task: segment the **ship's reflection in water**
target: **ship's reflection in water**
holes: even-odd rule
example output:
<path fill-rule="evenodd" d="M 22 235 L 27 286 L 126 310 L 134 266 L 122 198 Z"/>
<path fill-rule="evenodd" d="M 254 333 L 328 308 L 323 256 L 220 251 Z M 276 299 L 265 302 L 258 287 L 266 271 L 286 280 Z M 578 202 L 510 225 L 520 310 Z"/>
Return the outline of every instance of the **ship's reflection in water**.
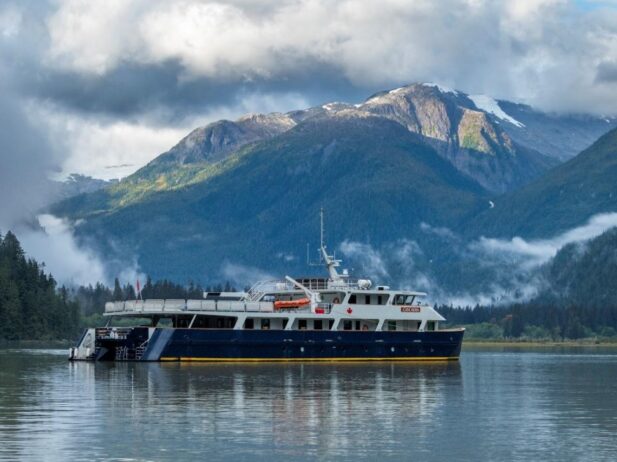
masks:
<path fill-rule="evenodd" d="M 0 350 L 0 460 L 234 460 L 453 460 L 612 460 L 617 448 L 617 355 L 611 352 L 509 352 L 499 351 L 465 352 L 460 363 L 308 363 L 302 364 L 68 363 L 62 354 Z"/>
<path fill-rule="evenodd" d="M 448 399 L 456 399 L 453 395 L 447 397 L 443 392 L 447 382 L 455 386 L 461 382 L 460 363 L 414 364 L 395 363 L 383 364 L 320 364 L 218 365 L 196 364 L 189 365 L 167 364 L 147 369 L 148 392 L 143 403 L 138 399 L 136 406 L 147 410 L 160 403 L 161 395 L 174 400 L 183 411 L 182 420 L 193 419 L 192 426 L 200 438 L 229 439 L 229 448 L 236 444 L 252 444 L 256 442 L 270 448 L 278 447 L 285 448 L 289 455 L 300 456 L 310 453 L 314 455 L 342 455 L 352 450 L 362 453 L 390 451 L 396 440 L 412 426 L 421 430 L 436 411 L 447 405 Z"/>
<path fill-rule="evenodd" d="M 94 379 L 85 376 L 77 380 L 95 384 L 96 392 L 113 398 L 109 401 L 96 400 L 103 406 L 99 415 L 130 415 L 132 426 L 108 430 L 117 434 L 113 440 L 143 438 L 143 433 L 159 433 L 154 440 L 171 451 L 178 449 L 198 452 L 208 448 L 231 455 L 249 452 L 266 457 L 279 450 L 292 457 L 343 456 L 352 452 L 368 455 L 392 452 L 403 434 L 413 432 L 416 439 L 436 412 L 448 405 L 448 400 L 456 399 L 456 395 L 443 393 L 446 386 L 460 389 L 461 371 L 459 362 L 446 363 L 276 364 L 244 364 L 168 363 L 143 365 L 125 364 L 98 365 L 72 364 L 71 374 L 82 376 L 94 375 Z"/>

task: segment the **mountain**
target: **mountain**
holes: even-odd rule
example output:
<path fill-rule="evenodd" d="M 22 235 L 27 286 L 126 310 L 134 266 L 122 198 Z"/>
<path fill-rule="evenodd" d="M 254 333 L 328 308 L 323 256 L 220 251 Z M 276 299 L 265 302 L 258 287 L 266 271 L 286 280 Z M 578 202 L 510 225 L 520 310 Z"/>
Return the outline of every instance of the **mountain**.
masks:
<path fill-rule="evenodd" d="M 400 238 L 425 221 L 444 226 L 456 223 L 486 204 L 486 192 L 476 183 L 458 171 L 415 135 L 396 122 L 368 114 L 361 118 L 339 111 L 308 119 L 275 138 L 249 145 L 216 164 L 216 170 L 210 170 L 207 179 L 177 188 L 152 193 L 132 202 L 119 202 L 110 189 L 69 199 L 54 207 L 53 213 L 79 220 L 75 228 L 78 236 L 97 243 L 103 254 L 138 255 L 141 267 L 156 278 L 164 274 L 179 280 L 207 280 L 206 275 L 214 276 L 227 261 L 232 269 L 236 263 L 264 268 L 274 272 L 288 270 L 305 271 L 304 244 L 314 241 L 318 228 L 318 209 L 323 206 L 327 211 L 329 238 L 333 245 L 345 239 L 367 241 L 377 244 Z"/>
<path fill-rule="evenodd" d="M 468 95 L 431 84 L 416 84 L 373 95 L 357 108 L 398 122 L 412 132 L 420 134 L 443 157 L 453 164 L 457 169 L 476 181 L 486 189 L 495 192 L 505 192 L 526 183 L 551 167 L 557 165 L 556 161 L 534 150 L 515 143 L 496 118 L 489 112 L 478 108 Z M 516 124 L 516 121 L 510 118 L 509 124 Z"/>
<path fill-rule="evenodd" d="M 86 193 L 91 193 L 117 183 L 119 180 L 103 180 L 80 174 L 72 173 L 63 181 L 55 181 L 53 184 L 55 190 L 56 200 L 63 199 Z"/>
<path fill-rule="evenodd" d="M 570 244 L 562 248 L 544 269 L 549 288 L 543 296 L 556 298 L 560 300 L 567 300 L 571 304 L 578 304 L 586 306 L 617 306 L 617 287 L 614 282 L 617 278 L 617 227 L 612 229 L 585 243 Z"/>
<path fill-rule="evenodd" d="M 287 113 L 253 114 L 234 121 L 222 120 L 194 130 L 169 151 L 156 158 L 129 179 L 134 182 L 141 180 L 168 182 L 167 174 L 172 168 L 186 170 L 186 166 L 203 163 L 216 163 L 245 145 L 275 137 L 312 117 L 321 117 L 325 114 L 342 112 L 349 116 L 364 117 L 368 114 L 390 119 L 399 123 L 411 132 L 421 135 L 426 142 L 460 171 L 473 179 L 489 191 L 500 193 L 519 187 L 557 164 L 562 159 L 585 147 L 611 127 L 617 124 L 617 120 L 596 118 L 588 116 L 560 116 L 541 113 L 526 106 L 496 100 L 480 95 L 472 96 L 432 84 L 414 84 L 375 94 L 360 104 L 330 103 L 317 107 Z M 500 105 L 508 108 L 523 119 L 525 124 L 504 113 Z"/>
<path fill-rule="evenodd" d="M 512 139 L 520 145 L 533 149 L 562 162 L 574 157 L 587 148 L 601 136 L 617 126 L 617 117 L 602 117 L 580 114 L 554 114 L 538 111 L 527 105 L 514 103 L 500 100 L 498 104 L 502 110 L 516 120 L 519 124 L 505 124 L 504 128 Z"/>
<path fill-rule="evenodd" d="M 479 286 L 490 280 L 495 265 L 486 265 L 474 272 L 464 265 L 468 252 L 462 239 L 473 240 L 482 235 L 506 236 L 523 229 L 525 214 L 542 201 L 542 184 L 557 184 L 565 166 L 580 163 L 585 153 L 546 173 L 558 160 L 535 149 L 548 144 L 555 150 L 571 141 L 547 135 L 534 144 L 534 137 L 521 135 L 525 130 L 540 131 L 542 126 L 565 127 L 577 118 L 548 115 L 480 95 L 470 95 L 431 84 L 416 84 L 376 94 L 360 104 L 333 103 L 285 114 L 250 115 L 235 121 L 219 121 L 194 131 L 175 146 L 126 179 L 93 192 L 74 196 L 52 206 L 51 212 L 74 221 L 76 236 L 113 261 L 135 261 L 153 277 L 208 282 L 226 277 L 236 280 L 253 280 L 264 275 L 246 273 L 246 267 L 266 268 L 274 273 L 306 271 L 303 245 L 316 240 L 318 208 L 325 207 L 332 248 L 351 243 L 365 245 L 360 253 L 373 270 L 385 277 L 377 252 L 401 255 L 389 278 L 426 268 L 426 276 L 453 288 L 466 288 L 472 280 Z M 609 184 L 610 155 L 582 165 L 590 175 L 580 180 Z M 542 234 L 551 231 L 552 210 L 543 208 L 528 228 Z M 587 135 L 611 123 L 581 116 L 580 132 Z M 578 212 L 560 225 L 578 225 L 590 216 Z M 576 202 L 570 190 L 562 203 Z M 243 277 L 231 278 L 233 272 L 245 271 Z M 584 152 L 598 150 L 596 144 Z M 579 210 L 587 210 L 583 200 Z"/>
<path fill-rule="evenodd" d="M 222 120 L 194 130 L 169 151 L 161 155 L 149 164 L 150 167 L 177 165 L 205 162 L 215 162 L 222 159 L 228 154 L 240 147 L 253 142 L 269 139 L 288 130 L 296 125 L 296 121 L 287 114 L 272 113 L 270 114 L 249 114 L 235 121 Z"/>
<path fill-rule="evenodd" d="M 582 224 L 594 214 L 617 211 L 617 128 L 598 139 L 594 144 L 574 158 L 557 167 L 521 189 L 494 199 L 494 207 L 485 211 L 473 219 L 467 227 L 468 234 L 475 235 L 481 233 L 488 236 L 505 236 L 542 237 L 551 235 Z"/>

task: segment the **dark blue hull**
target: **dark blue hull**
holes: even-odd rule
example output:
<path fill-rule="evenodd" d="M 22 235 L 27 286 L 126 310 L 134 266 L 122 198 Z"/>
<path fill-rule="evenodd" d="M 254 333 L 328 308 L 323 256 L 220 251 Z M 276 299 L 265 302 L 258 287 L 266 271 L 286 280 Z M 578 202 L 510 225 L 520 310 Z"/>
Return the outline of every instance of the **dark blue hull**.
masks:
<path fill-rule="evenodd" d="M 185 361 L 265 361 L 330 360 L 358 361 L 373 360 L 442 360 L 459 359 L 464 330 L 417 332 L 318 331 L 252 330 L 157 328 L 148 341 L 144 351 L 138 352 L 137 348 L 147 337 L 148 328 L 134 328 L 125 339 L 97 339 L 97 354 L 95 359 L 102 360 Z M 120 358 L 116 351 L 124 351 Z"/>

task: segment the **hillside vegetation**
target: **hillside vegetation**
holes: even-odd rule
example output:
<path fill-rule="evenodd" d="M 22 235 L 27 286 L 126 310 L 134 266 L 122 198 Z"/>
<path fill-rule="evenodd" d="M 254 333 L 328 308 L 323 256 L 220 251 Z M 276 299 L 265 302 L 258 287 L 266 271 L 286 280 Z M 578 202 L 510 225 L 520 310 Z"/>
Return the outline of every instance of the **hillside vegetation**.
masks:
<path fill-rule="evenodd" d="M 617 211 L 617 128 L 597 139 L 594 144 L 574 158 L 555 168 L 533 182 L 519 190 L 494 199 L 495 207 L 482 213 L 471 222 L 467 230 L 470 235 L 506 236 L 543 237 L 580 225 L 596 213 Z"/>
<path fill-rule="evenodd" d="M 33 259 L 27 259 L 19 242 L 13 233 L 8 232 L 4 237 L 0 236 L 0 340 L 27 340 L 72 339 L 78 332 L 80 318 L 79 305 L 69 299 L 69 291 L 64 287 L 58 288 L 56 282 L 52 276 L 44 272 L 43 267 Z"/>

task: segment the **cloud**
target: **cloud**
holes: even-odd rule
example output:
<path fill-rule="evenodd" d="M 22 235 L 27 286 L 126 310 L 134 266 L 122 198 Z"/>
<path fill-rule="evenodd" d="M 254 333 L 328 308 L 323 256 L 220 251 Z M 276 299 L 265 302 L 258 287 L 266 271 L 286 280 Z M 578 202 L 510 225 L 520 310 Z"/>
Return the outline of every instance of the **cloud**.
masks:
<path fill-rule="evenodd" d="M 300 95 L 289 94 L 284 97 L 277 97 L 267 94 L 248 94 L 237 104 L 226 106 L 213 106 L 208 112 L 189 117 L 171 124 L 164 124 L 165 116 L 153 113 L 143 120 L 122 119 L 106 116 L 89 116 L 75 112 L 62 111 L 54 104 L 36 104 L 31 101 L 25 106 L 30 119 L 37 122 L 40 130 L 44 130 L 49 141 L 54 147 L 55 151 L 66 153 L 59 166 L 62 177 L 75 172 L 103 179 L 120 178 L 131 174 L 162 153 L 167 151 L 196 127 L 221 119 L 236 119 L 244 114 L 264 110 L 268 112 L 282 112 L 307 105 Z"/>
<path fill-rule="evenodd" d="M 42 205 L 47 203 L 51 188 L 47 178 L 48 173 L 58 168 L 60 154 L 52 149 L 46 135 L 25 114 L 21 105 L 11 95 L 10 89 L 6 85 L 0 84 L 0 160 L 0 195 L 3 199 L 0 209 L 0 227 L 8 228 L 23 220 L 31 219 Z M 0 83 L 4 74 L 0 66 Z"/>
<path fill-rule="evenodd" d="M 75 172 L 103 179 L 121 178 L 129 175 L 146 164 L 159 154 L 168 150 L 187 134 L 189 128 L 161 127 L 129 121 L 79 117 L 75 114 L 57 112 L 39 107 L 33 111 L 33 118 L 42 121 L 41 126 L 46 129 L 49 137 L 58 148 L 64 148 L 67 154 L 59 166 L 60 176 L 65 177 L 69 174 Z"/>
<path fill-rule="evenodd" d="M 526 267 L 539 266 L 555 256 L 558 251 L 567 244 L 584 242 L 600 235 L 611 228 L 617 226 L 617 213 L 606 213 L 593 216 L 585 224 L 548 239 L 542 239 L 527 241 L 520 237 L 515 237 L 510 240 L 505 240 L 481 237 L 479 241 L 471 243 L 470 248 L 494 255 L 517 259 Z"/>
<path fill-rule="evenodd" d="M 584 224 L 549 238 L 528 241 L 519 237 L 508 240 L 482 238 L 468 242 L 448 228 L 434 227 L 427 223 L 420 224 L 420 229 L 430 237 L 437 237 L 437 241 L 424 240 L 422 245 L 413 240 L 401 239 L 374 247 L 369 244 L 350 241 L 344 241 L 339 248 L 355 267 L 354 274 L 362 276 L 368 276 L 375 282 L 411 290 L 428 291 L 428 300 L 433 303 L 467 306 L 514 303 L 531 299 L 548 287 L 542 271 L 543 265 L 550 261 L 562 247 L 574 243 L 583 243 L 598 236 L 617 225 L 617 212 L 594 215 Z M 422 249 L 423 244 L 432 250 L 432 255 Z M 461 289 L 461 280 L 466 285 Z"/>
<path fill-rule="evenodd" d="M 45 265 L 45 270 L 51 273 L 60 284 L 71 286 L 93 284 L 101 282 L 111 286 L 116 276 L 123 285 L 127 283 L 134 284 L 138 279 L 143 281 L 147 278 L 140 269 L 135 257 L 127 256 L 125 251 L 121 259 L 113 255 L 102 256 L 86 245 L 77 242 L 73 234 L 72 223 L 49 214 L 42 214 L 37 217 L 38 226 L 21 226 L 16 229 L 16 233 L 27 255 Z"/>
<path fill-rule="evenodd" d="M 263 270 L 258 268 L 230 262 L 224 262 L 220 271 L 222 277 L 226 280 L 240 288 L 247 286 L 251 286 L 260 281 L 275 280 L 277 278 Z"/>
<path fill-rule="evenodd" d="M 513 2 L 495 2 L 488 0 L 460 0 L 404 2 L 397 0 L 366 0 L 362 2 L 318 0 L 278 1 L 261 2 L 258 6 L 242 1 L 221 2 L 190 0 L 175 2 L 144 0 L 104 2 L 64 0 L 47 21 L 50 37 L 46 55 L 46 65 L 81 74 L 100 76 L 109 75 L 126 66 L 176 66 L 176 80 L 181 83 L 205 79 L 212 84 L 231 81 L 237 85 L 274 81 L 282 88 L 304 74 L 322 83 L 324 75 L 338 74 L 338 80 L 356 88 L 376 89 L 414 81 L 438 81 L 469 92 L 528 101 L 550 109 L 617 112 L 617 104 L 611 96 L 615 87 L 599 84 L 594 77 L 607 57 L 616 56 L 617 11 L 608 4 L 589 9 L 565 0 L 540 0 Z M 480 47 L 468 44 L 483 43 Z"/>
<path fill-rule="evenodd" d="M 99 282 L 109 282 L 103 262 L 92 252 L 79 247 L 74 240 L 70 227 L 67 222 L 51 215 L 40 215 L 38 219 L 41 230 L 22 230 L 18 236 L 27 254 L 41 262 L 45 263 L 46 270 L 50 272 L 62 284 L 74 285 L 87 284 Z"/>
<path fill-rule="evenodd" d="M 380 252 L 376 250 L 369 244 L 345 240 L 339 246 L 341 252 L 353 262 L 359 265 L 363 273 L 374 281 L 389 279 L 389 274 L 386 268 L 386 264 Z"/>
<path fill-rule="evenodd" d="M 424 232 L 428 234 L 432 234 L 447 240 L 459 240 L 459 238 L 453 231 L 446 227 L 434 227 L 427 223 L 423 222 L 420 225 L 420 229 Z"/>
<path fill-rule="evenodd" d="M 50 133 L 57 151 L 63 152 L 62 170 L 89 173 L 104 178 L 123 176 L 171 146 L 179 134 L 219 118 L 235 119 L 245 112 L 287 111 L 337 100 L 357 102 L 372 92 L 417 81 L 437 81 L 466 92 L 528 102 L 546 109 L 616 114 L 614 67 L 617 54 L 617 10 L 609 4 L 545 0 L 501 2 L 486 0 L 458 0 L 403 2 L 399 0 L 332 1 L 328 0 L 245 1 L 163 0 L 58 1 L 6 0 L 0 8 L 0 55 L 2 59 L 2 77 L 18 105 L 29 104 L 35 123 Z M 132 165 L 122 169 L 105 169 L 109 165 Z"/>

